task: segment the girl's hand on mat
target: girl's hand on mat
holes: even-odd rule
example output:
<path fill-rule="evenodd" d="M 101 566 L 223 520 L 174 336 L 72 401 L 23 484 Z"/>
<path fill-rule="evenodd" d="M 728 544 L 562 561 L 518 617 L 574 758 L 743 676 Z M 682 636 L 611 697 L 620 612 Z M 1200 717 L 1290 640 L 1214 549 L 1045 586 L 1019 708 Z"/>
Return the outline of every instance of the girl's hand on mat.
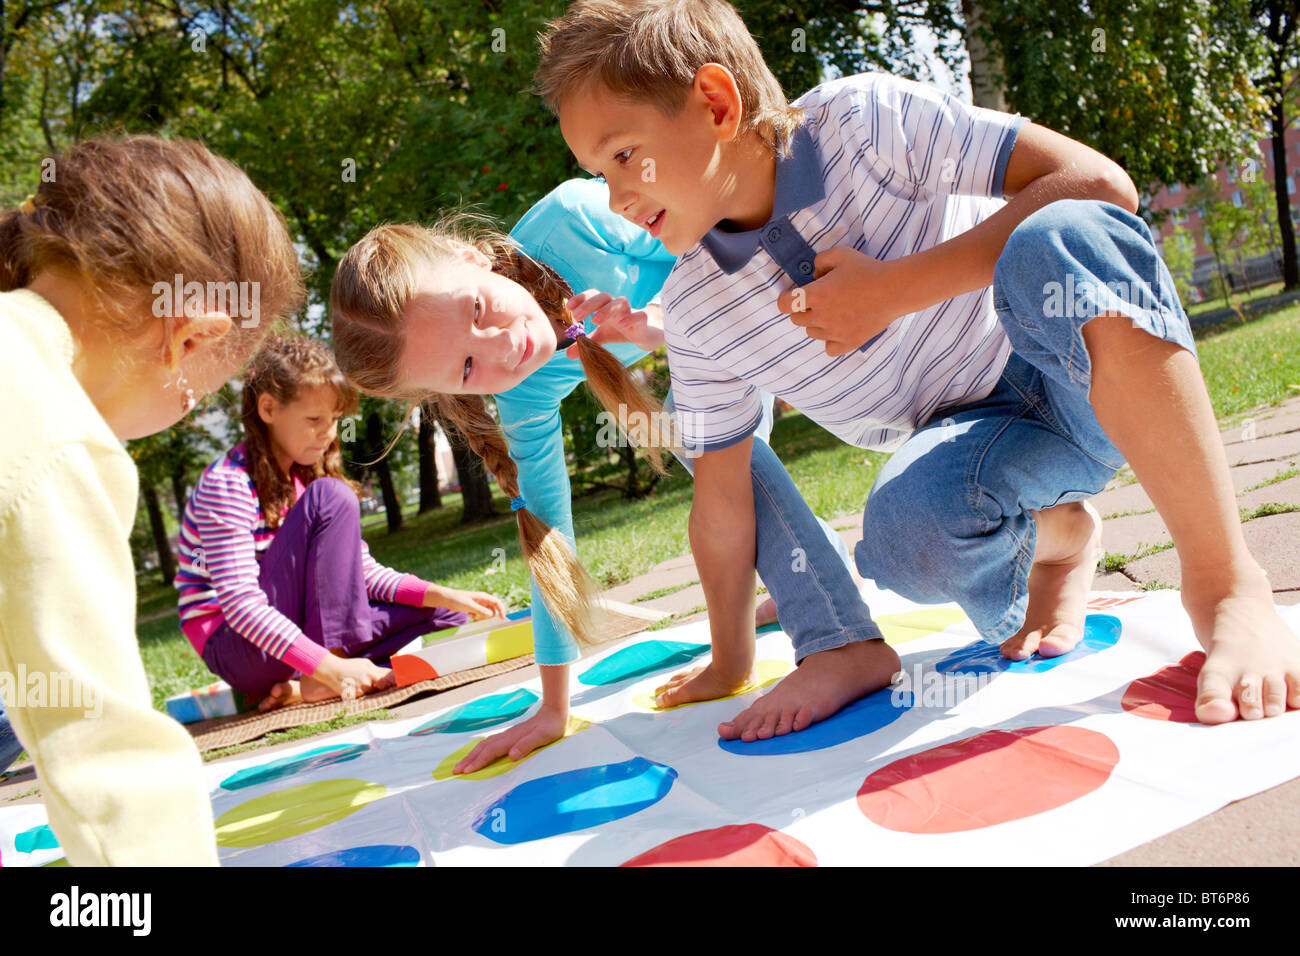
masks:
<path fill-rule="evenodd" d="M 450 610 L 465 612 L 475 621 L 495 616 L 505 618 L 509 612 L 506 604 L 494 595 L 483 592 L 461 590 L 431 585 L 426 592 L 424 607 L 444 607 Z"/>
<path fill-rule="evenodd" d="M 625 297 L 614 297 L 591 288 L 568 299 L 566 305 L 580 323 L 589 315 L 597 328 L 589 337 L 592 342 L 603 345 L 615 343 L 630 343 L 646 351 L 654 351 L 664 344 L 662 311 L 658 306 L 648 305 L 642 310 L 633 310 Z M 576 347 L 570 346 L 567 352 L 568 357 L 576 360 L 578 356 Z"/>
<path fill-rule="evenodd" d="M 485 738 L 463 759 L 453 769 L 454 774 L 472 773 L 495 762 L 503 756 L 513 761 L 521 760 L 534 750 L 561 739 L 564 735 L 568 723 L 567 704 L 563 711 L 543 707 L 531 718 L 498 734 Z"/>
<path fill-rule="evenodd" d="M 906 260 L 879 261 L 848 246 L 838 246 L 818 254 L 814 261 L 814 282 L 785 291 L 778 296 L 777 308 L 791 316 L 792 322 L 805 330 L 810 337 L 824 342 L 827 356 L 840 356 L 859 348 L 898 317 L 924 307 L 907 274 Z"/>
<path fill-rule="evenodd" d="M 375 691 L 386 689 L 394 684 L 395 679 L 391 669 L 379 667 L 366 658 L 343 658 L 330 654 L 324 660 L 310 678 L 328 688 L 332 693 L 346 699 L 353 699 Z M 303 690 L 304 700 L 308 695 L 304 686 Z"/>

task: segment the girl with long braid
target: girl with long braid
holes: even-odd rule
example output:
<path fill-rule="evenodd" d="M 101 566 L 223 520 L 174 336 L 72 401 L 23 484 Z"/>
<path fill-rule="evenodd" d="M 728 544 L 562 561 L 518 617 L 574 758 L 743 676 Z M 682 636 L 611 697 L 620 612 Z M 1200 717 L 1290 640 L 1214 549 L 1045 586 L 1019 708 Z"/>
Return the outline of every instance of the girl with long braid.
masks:
<path fill-rule="evenodd" d="M 411 224 L 378 226 L 346 252 L 333 279 L 331 302 L 335 354 L 341 369 L 358 388 L 373 395 L 418 400 L 436 397 L 444 417 L 465 436 L 511 500 L 532 578 L 534 648 L 543 683 L 543 702 L 532 717 L 481 742 L 455 769 L 470 773 L 505 755 L 515 760 L 563 735 L 568 716 L 569 664 L 580 658 L 579 645 L 594 642 L 589 612 L 594 585 L 575 557 L 570 492 L 560 420 L 560 401 L 584 380 L 656 468 L 663 468 L 661 449 L 673 449 L 675 430 L 661 408 L 625 369 L 663 343 L 657 295 L 675 261 L 649 233 L 610 211 L 604 182 L 572 180 L 552 191 L 526 214 L 509 236 L 467 229 L 464 216 L 431 228 Z M 815 519 L 766 441 L 755 442 L 752 466 L 758 522 L 756 565 L 800 658 L 853 641 L 880 638 L 848 570 L 848 552 L 833 531 L 817 532 Z M 482 395 L 494 395 L 499 424 L 488 411 Z M 760 436 L 770 431 L 770 398 Z M 676 449 L 689 470 L 690 456 Z"/>

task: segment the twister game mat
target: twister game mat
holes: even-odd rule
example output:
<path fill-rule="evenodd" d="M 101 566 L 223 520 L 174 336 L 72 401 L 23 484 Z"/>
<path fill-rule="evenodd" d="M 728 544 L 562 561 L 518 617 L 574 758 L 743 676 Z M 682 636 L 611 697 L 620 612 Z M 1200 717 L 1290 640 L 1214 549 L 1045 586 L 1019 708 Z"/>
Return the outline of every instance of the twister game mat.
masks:
<path fill-rule="evenodd" d="M 571 668 L 571 717 L 567 737 L 516 763 L 504 760 L 468 777 L 452 777 L 451 768 L 481 739 L 527 717 L 538 705 L 540 681 L 524 682 L 435 715 L 364 725 L 272 755 L 258 753 L 207 765 L 222 863 L 231 866 L 632 865 L 778 865 L 1089 864 L 1110 858 L 1240 799 L 1300 775 L 1300 713 L 1209 728 L 1193 722 L 1192 703 L 1201 655 L 1175 592 L 1093 594 L 1085 641 L 1065 657 L 1011 663 L 980 641 L 959 609 L 917 606 L 868 585 L 864 595 L 904 664 L 900 681 L 802 732 L 749 744 L 721 741 L 714 729 L 793 666 L 790 642 L 778 629 L 758 635 L 756 686 L 735 698 L 655 712 L 651 692 L 672 674 L 709 659 L 707 622 L 630 637 Z M 62 856 L 40 804 L 0 809 L 0 861 L 4 866 L 57 864 Z M 1281 613 L 1300 633 L 1300 606 Z"/>

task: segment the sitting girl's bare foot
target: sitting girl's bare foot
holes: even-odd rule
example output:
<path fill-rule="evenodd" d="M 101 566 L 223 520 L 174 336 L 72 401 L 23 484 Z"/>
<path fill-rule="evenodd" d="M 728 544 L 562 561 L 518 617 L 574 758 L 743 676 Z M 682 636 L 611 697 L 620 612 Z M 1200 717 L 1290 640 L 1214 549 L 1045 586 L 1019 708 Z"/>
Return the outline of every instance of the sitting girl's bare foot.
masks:
<path fill-rule="evenodd" d="M 1028 578 L 1028 605 L 1022 629 L 1001 644 L 1002 655 L 1013 660 L 1024 660 L 1036 652 L 1045 657 L 1059 656 L 1073 649 L 1084 635 L 1087 600 L 1101 550 L 1101 518 L 1091 504 L 1085 501 L 1060 505 L 1039 514 L 1039 552 L 1045 560 L 1035 560 Z M 1051 521 L 1050 540 L 1044 532 L 1047 521 Z"/>
<path fill-rule="evenodd" d="M 267 695 L 258 705 L 258 710 L 263 713 L 302 701 L 299 681 L 291 680 L 278 682 L 271 688 Z"/>
<path fill-rule="evenodd" d="M 826 719 L 854 700 L 888 685 L 901 668 L 897 653 L 881 639 L 856 642 L 810 655 L 789 675 L 747 709 L 732 720 L 719 725 L 718 734 L 725 739 L 740 739 L 749 742 L 802 730 L 814 723 Z"/>
<path fill-rule="evenodd" d="M 1202 586 L 1193 575 L 1183 574 L 1183 604 L 1192 620 L 1196 635 L 1206 652 L 1206 660 L 1199 674 L 1195 712 L 1199 722 L 1212 724 L 1277 716 L 1289 709 L 1300 709 L 1300 638 L 1278 614 L 1266 579 L 1257 568 L 1237 576 L 1222 569 Z"/>
<path fill-rule="evenodd" d="M 776 602 L 771 597 L 767 597 L 762 603 L 757 606 L 755 614 L 755 624 L 756 628 L 777 622 L 778 618 Z"/>
<path fill-rule="evenodd" d="M 331 688 L 328 684 L 314 677 L 306 676 L 300 680 L 300 693 L 302 701 L 310 703 L 325 700 L 341 696 L 340 694 Z"/>

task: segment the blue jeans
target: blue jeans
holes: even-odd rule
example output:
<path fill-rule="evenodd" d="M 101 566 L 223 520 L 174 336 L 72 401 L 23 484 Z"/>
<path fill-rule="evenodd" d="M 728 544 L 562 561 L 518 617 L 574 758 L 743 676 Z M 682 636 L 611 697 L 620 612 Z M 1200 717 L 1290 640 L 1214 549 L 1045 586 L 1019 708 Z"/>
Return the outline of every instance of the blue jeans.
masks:
<path fill-rule="evenodd" d="M 753 436 L 751 463 L 755 517 L 757 572 L 776 604 L 781 627 L 791 639 L 797 663 L 809 655 L 855 642 L 883 637 L 862 599 L 850 571 L 850 555 L 842 537 L 812 513 L 769 443 L 773 420 L 773 396 L 760 392 L 764 414 Z M 678 458 L 693 475 L 693 462 L 689 457 Z M 671 391 L 663 405 L 668 412 L 673 410 Z"/>
<path fill-rule="evenodd" d="M 1001 643 L 1023 627 L 1028 600 L 1027 581 L 1035 550 L 1036 525 L 1029 512 L 1087 498 L 1101 491 L 1124 461 L 1099 424 L 1089 400 L 1090 360 L 1082 335 L 1083 324 L 1097 315 L 1120 313 L 1148 333 L 1196 353 L 1190 329 L 1169 275 L 1142 220 L 1111 204 L 1074 200 L 1055 202 L 1026 218 L 1012 233 L 994 269 L 993 303 L 1013 350 L 999 382 L 986 398 L 939 410 L 888 460 L 871 491 L 863 517 L 864 536 L 854 552 L 860 573 L 886 588 L 921 603 L 958 602 L 985 640 Z"/>
<path fill-rule="evenodd" d="M 1 699 L 0 701 L 0 772 L 4 772 L 17 758 L 25 749 L 19 741 L 12 729 Z"/>

